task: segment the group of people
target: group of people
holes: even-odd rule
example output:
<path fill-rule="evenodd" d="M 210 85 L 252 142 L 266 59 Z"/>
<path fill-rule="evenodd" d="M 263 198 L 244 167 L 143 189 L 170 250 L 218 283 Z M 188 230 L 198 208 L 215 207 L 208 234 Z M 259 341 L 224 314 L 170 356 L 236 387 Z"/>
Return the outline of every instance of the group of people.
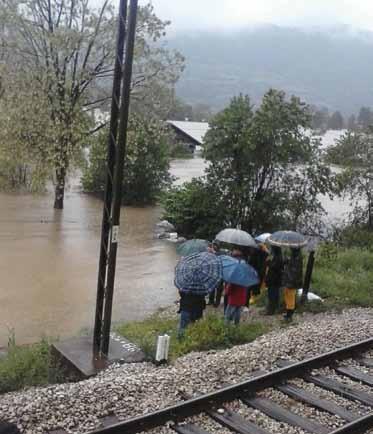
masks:
<path fill-rule="evenodd" d="M 186 327 L 202 317 L 207 304 L 219 307 L 222 297 L 224 301 L 224 318 L 227 323 L 239 324 L 242 309 L 253 303 L 258 295 L 267 288 L 267 298 L 266 315 L 274 315 L 280 307 L 280 291 L 283 287 L 285 309 L 284 320 L 291 321 L 295 310 L 297 289 L 303 286 L 303 262 L 301 248 L 290 248 L 288 254 L 283 254 L 282 248 L 273 245 L 269 246 L 257 238 L 257 248 L 236 246 L 231 250 L 230 255 L 236 259 L 244 261 L 255 269 L 258 275 L 259 283 L 249 287 L 242 286 L 222 281 L 214 290 L 209 293 L 206 301 L 206 296 L 180 292 L 180 306 L 179 310 L 180 316 L 179 335 L 182 336 Z M 216 255 L 227 254 L 221 251 L 220 242 L 215 240 L 208 246 L 208 251 Z"/>

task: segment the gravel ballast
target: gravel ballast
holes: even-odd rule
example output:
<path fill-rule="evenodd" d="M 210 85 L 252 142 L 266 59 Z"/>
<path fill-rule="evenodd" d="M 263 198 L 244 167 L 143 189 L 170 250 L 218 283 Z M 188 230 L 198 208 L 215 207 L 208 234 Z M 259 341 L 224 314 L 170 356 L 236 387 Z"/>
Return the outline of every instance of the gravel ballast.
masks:
<path fill-rule="evenodd" d="M 192 394 L 199 392 L 205 393 L 221 388 L 224 383 L 235 383 L 247 379 L 252 371 L 261 370 L 272 370 L 276 368 L 275 361 L 281 358 L 300 360 L 353 343 L 373 336 L 373 309 L 349 309 L 340 314 L 325 313 L 307 317 L 307 320 L 283 329 L 279 329 L 259 338 L 252 343 L 221 351 L 212 351 L 205 353 L 192 353 L 179 359 L 169 366 L 159 368 L 149 363 L 130 365 L 114 366 L 94 378 L 76 383 L 56 385 L 40 388 L 33 388 L 20 392 L 10 393 L 0 396 L 0 418 L 16 423 L 23 432 L 38 433 L 60 428 L 72 432 L 85 432 L 99 427 L 99 418 L 113 413 L 122 420 L 150 412 L 182 400 L 180 391 Z M 313 408 L 297 404 L 296 410 L 330 427 L 339 425 L 341 421 L 330 415 L 318 412 Z M 247 412 L 253 422 L 260 416 L 262 426 L 272 423 L 272 432 L 297 433 L 301 431 L 267 420 L 265 416 L 250 409 Z M 284 397 L 278 392 L 265 391 L 265 396 L 281 403 Z M 214 423 L 200 415 L 211 433 L 223 433 L 222 429 L 214 428 Z M 349 407 L 359 414 L 365 408 L 358 404 Z M 347 401 L 336 398 L 336 403 L 348 405 Z M 153 432 L 169 432 L 167 427 Z M 246 413 L 240 403 L 240 413 Z M 332 399 L 334 394 L 329 394 L 327 398 Z"/>

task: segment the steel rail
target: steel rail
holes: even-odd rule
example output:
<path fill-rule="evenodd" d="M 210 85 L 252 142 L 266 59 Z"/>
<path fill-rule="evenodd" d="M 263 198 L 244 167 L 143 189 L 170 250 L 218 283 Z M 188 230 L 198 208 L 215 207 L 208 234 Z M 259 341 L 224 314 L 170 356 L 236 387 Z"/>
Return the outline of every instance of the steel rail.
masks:
<path fill-rule="evenodd" d="M 189 417 L 218 406 L 225 402 L 228 402 L 239 398 L 243 395 L 246 397 L 254 396 L 256 392 L 283 383 L 287 380 L 298 377 L 302 377 L 307 371 L 314 369 L 318 369 L 332 364 L 337 361 L 347 359 L 357 353 L 361 353 L 367 350 L 373 346 L 373 337 L 366 340 L 313 357 L 255 377 L 210 393 L 193 398 L 145 415 L 132 418 L 126 421 L 92 431 L 89 434 L 133 434 L 137 433 L 164 425 L 169 422 L 179 422 Z M 345 426 L 350 426 L 360 421 L 361 427 L 367 421 L 373 420 L 373 415 L 370 415 L 351 423 Z M 354 431 L 340 431 L 336 430 L 333 434 L 345 434 L 354 433 Z"/>

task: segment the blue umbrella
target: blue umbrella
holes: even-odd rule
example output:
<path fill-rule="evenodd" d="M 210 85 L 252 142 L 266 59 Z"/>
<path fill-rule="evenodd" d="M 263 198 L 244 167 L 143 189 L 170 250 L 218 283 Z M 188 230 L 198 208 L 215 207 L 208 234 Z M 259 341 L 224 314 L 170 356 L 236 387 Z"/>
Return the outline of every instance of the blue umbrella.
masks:
<path fill-rule="evenodd" d="M 236 259 L 232 257 L 224 255 L 219 257 L 222 262 L 223 270 L 223 279 L 225 282 L 247 287 L 258 284 L 259 280 L 256 270 L 252 266 L 248 265 L 245 261 Z"/>
<path fill-rule="evenodd" d="M 174 282 L 176 287 L 182 292 L 204 295 L 216 288 L 222 279 L 222 263 L 219 257 L 213 254 L 206 252 L 204 252 L 181 258 L 175 269 L 175 277 Z"/>

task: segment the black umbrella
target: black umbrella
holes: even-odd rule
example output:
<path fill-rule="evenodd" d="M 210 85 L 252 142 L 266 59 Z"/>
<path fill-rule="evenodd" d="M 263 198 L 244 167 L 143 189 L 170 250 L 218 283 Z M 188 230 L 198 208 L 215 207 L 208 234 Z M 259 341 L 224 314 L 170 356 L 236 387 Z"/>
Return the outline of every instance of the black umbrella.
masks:
<path fill-rule="evenodd" d="M 300 248 L 305 246 L 308 242 L 306 238 L 301 234 L 297 232 L 293 231 L 277 231 L 270 236 L 267 240 L 271 245 L 281 247 Z"/>

